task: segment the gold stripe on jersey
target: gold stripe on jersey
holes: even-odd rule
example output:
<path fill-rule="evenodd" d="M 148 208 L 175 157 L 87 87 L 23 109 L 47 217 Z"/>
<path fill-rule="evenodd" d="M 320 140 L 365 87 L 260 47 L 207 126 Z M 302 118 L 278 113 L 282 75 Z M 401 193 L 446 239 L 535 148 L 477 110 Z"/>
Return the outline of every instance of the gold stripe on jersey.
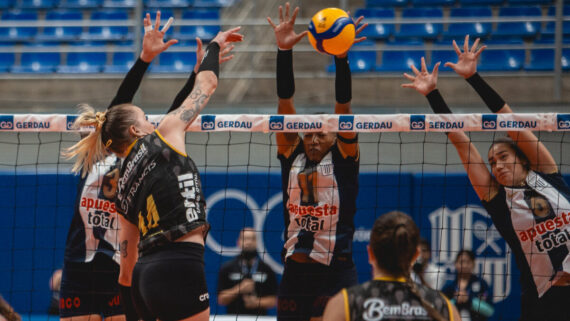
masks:
<path fill-rule="evenodd" d="M 406 279 L 403 277 L 397 277 L 399 278 L 389 276 L 385 276 L 383 277 L 375 277 L 374 280 L 380 281 L 397 282 L 406 283 Z"/>
<path fill-rule="evenodd" d="M 139 212 L 139 228 L 143 236 L 147 234 L 149 230 L 159 226 L 158 223 L 159 219 L 160 219 L 153 196 L 152 194 L 147 197 L 147 214 L 146 219 L 147 217 L 146 223 L 142 215 L 142 212 Z"/>
<path fill-rule="evenodd" d="M 162 136 L 158 130 L 157 128 L 155 131 L 160 139 L 168 146 L 172 149 L 177 153 L 183 156 L 183 157 L 187 157 L 187 154 L 184 152 L 179 151 L 179 150 L 174 147 Z"/>
<path fill-rule="evenodd" d="M 445 299 L 449 312 L 449 319 L 450 321 L 454 321 L 454 317 L 453 308 L 451 303 L 448 298 L 444 295 L 441 296 Z"/>
<path fill-rule="evenodd" d="M 342 288 L 342 293 L 344 301 L 345 319 L 347 321 L 351 320 L 350 319 L 350 311 L 348 297 L 347 289 L 346 288 Z"/>

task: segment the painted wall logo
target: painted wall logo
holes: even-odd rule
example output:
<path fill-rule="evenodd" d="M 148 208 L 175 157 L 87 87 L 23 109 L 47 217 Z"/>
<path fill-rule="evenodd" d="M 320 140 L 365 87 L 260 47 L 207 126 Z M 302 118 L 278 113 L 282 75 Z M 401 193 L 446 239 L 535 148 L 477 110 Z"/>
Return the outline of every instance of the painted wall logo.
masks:
<path fill-rule="evenodd" d="M 483 114 L 482 117 L 482 129 L 486 129 L 493 130 L 497 128 L 497 115 L 493 114 Z"/>
<path fill-rule="evenodd" d="M 453 210 L 447 207 L 440 208 L 430 213 L 428 217 L 430 224 L 432 249 L 436 249 L 432 258 L 433 263 L 437 265 L 444 278 L 438 280 L 438 284 L 443 284 L 454 275 L 455 269 L 454 265 L 457 253 L 463 248 L 472 249 L 477 257 L 475 269 L 475 273 L 485 272 L 481 276 L 493 289 L 494 303 L 501 301 L 511 294 L 511 271 L 510 252 L 505 241 L 500 235 L 493 224 L 485 209 L 477 205 L 469 204 Z"/>
<path fill-rule="evenodd" d="M 13 130 L 14 128 L 14 116 L 12 115 L 0 115 L 0 130 Z"/>
<path fill-rule="evenodd" d="M 215 120 L 216 116 L 214 115 L 202 115 L 201 120 L 201 129 L 206 131 L 209 130 L 214 130 L 215 128 Z"/>
<path fill-rule="evenodd" d="M 557 114 L 557 128 L 560 130 L 566 130 L 570 129 L 570 114 Z"/>
<path fill-rule="evenodd" d="M 354 126 L 354 116 L 352 115 L 342 115 L 340 116 L 339 117 L 339 127 L 338 129 L 342 131 L 352 130 Z"/>
<path fill-rule="evenodd" d="M 410 115 L 410 130 L 424 130 L 425 128 L 425 115 Z"/>
<path fill-rule="evenodd" d="M 74 130 L 74 124 L 78 116 L 74 115 L 67 115 L 66 118 L 66 130 Z"/>
<path fill-rule="evenodd" d="M 283 130 L 284 126 L 284 116 L 277 116 L 273 115 L 275 116 L 270 116 L 269 123 L 269 130 L 274 131 L 276 131 Z"/>

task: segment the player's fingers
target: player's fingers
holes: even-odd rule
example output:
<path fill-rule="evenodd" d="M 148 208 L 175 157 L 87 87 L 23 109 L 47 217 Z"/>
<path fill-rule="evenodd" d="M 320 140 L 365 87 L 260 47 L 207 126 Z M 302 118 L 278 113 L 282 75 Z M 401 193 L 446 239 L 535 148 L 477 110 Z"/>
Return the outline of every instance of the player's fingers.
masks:
<path fill-rule="evenodd" d="M 416 65 L 411 65 L 411 68 L 415 75 L 419 75 L 420 73 L 420 71 L 414 66 Z"/>
<path fill-rule="evenodd" d="M 412 82 L 415 81 L 416 77 L 412 76 L 407 73 L 404 73 L 403 75 L 404 77 Z"/>
<path fill-rule="evenodd" d="M 353 43 L 354 44 L 362 42 L 366 40 L 368 38 L 366 37 L 362 37 L 355 39 Z"/>
<path fill-rule="evenodd" d="M 294 24 L 295 24 L 296 19 L 299 11 L 299 7 L 296 7 L 293 12 L 291 19 L 291 23 Z"/>
<path fill-rule="evenodd" d="M 229 42 L 239 42 L 243 41 L 244 36 L 241 34 L 237 33 L 233 33 L 228 36 L 226 41 Z"/>
<path fill-rule="evenodd" d="M 422 72 L 427 72 L 427 68 L 425 60 L 425 57 L 421 57 L 421 72 L 424 73 Z"/>
<path fill-rule="evenodd" d="M 461 55 L 461 51 L 457 44 L 455 40 L 453 40 L 452 43 L 454 49 L 457 55 L 459 56 Z"/>
<path fill-rule="evenodd" d="M 356 30 L 356 35 L 357 35 L 369 25 L 370 24 L 366 23 L 362 25 Z"/>
<path fill-rule="evenodd" d="M 357 26 L 361 23 L 364 18 L 364 16 L 361 16 L 357 18 L 354 22 L 355 25 Z"/>
<path fill-rule="evenodd" d="M 488 47 L 484 45 L 480 47 L 477 51 L 476 53 L 475 51 L 475 58 L 478 58 L 481 54 L 481 53 Z"/>
<path fill-rule="evenodd" d="M 465 53 L 469 51 L 469 35 L 466 35 L 464 42 L 463 49 L 464 49 L 463 52 L 465 52 Z"/>
<path fill-rule="evenodd" d="M 303 32 L 297 35 L 296 34 L 295 40 L 295 44 L 297 43 L 304 37 L 308 34 L 308 31 L 303 31 Z"/>
<path fill-rule="evenodd" d="M 446 67 L 453 68 L 451 69 L 456 70 L 456 65 L 455 63 L 447 62 L 443 65 Z"/>
<path fill-rule="evenodd" d="M 471 48 L 471 52 L 474 53 L 475 53 L 479 44 L 480 40 L 480 38 L 477 38 L 474 42 Z"/>
<path fill-rule="evenodd" d="M 439 67 L 441 62 L 437 62 L 434 67 L 432 71 L 432 75 L 437 78 L 438 74 Z"/>
<path fill-rule="evenodd" d="M 279 6 L 279 20 L 280 24 L 283 23 L 284 20 L 283 15 L 283 7 L 281 6 Z"/>
<path fill-rule="evenodd" d="M 156 12 L 155 25 L 154 29 L 157 30 L 161 30 L 159 29 L 160 27 L 160 19 L 161 13 L 162 12 L 158 11 Z"/>
<path fill-rule="evenodd" d="M 228 61 L 234 58 L 234 57 L 233 53 L 232 55 L 224 57 L 220 59 L 220 63 L 223 63 Z"/>
<path fill-rule="evenodd" d="M 163 46 L 163 51 L 167 49 L 172 45 L 178 43 L 178 40 L 176 39 L 172 39 L 170 40 L 166 43 Z"/>
<path fill-rule="evenodd" d="M 150 13 L 146 13 L 145 18 L 143 20 L 143 25 L 146 27 L 151 25 L 150 18 Z"/>
<path fill-rule="evenodd" d="M 170 17 L 167 22 L 163 27 L 161 30 L 161 31 L 164 35 L 168 30 L 172 24 L 174 20 L 174 18 L 172 17 Z"/>
<path fill-rule="evenodd" d="M 277 27 L 273 22 L 270 17 L 267 17 L 267 20 L 269 24 L 270 24 L 273 29 L 275 29 Z"/>
<path fill-rule="evenodd" d="M 224 49 L 221 53 L 221 56 L 225 56 L 226 55 L 234 49 L 236 47 L 233 45 L 231 45 L 225 48 Z"/>
<path fill-rule="evenodd" d="M 290 15 L 290 4 L 288 1 L 285 6 L 285 21 L 289 21 Z"/>
<path fill-rule="evenodd" d="M 197 48 L 197 52 L 201 52 L 203 47 L 203 44 L 200 38 L 196 37 L 195 40 L 196 40 Z"/>
<path fill-rule="evenodd" d="M 404 88 L 410 88 L 415 89 L 415 85 L 414 84 L 406 83 L 405 84 L 401 84 L 401 87 Z"/>

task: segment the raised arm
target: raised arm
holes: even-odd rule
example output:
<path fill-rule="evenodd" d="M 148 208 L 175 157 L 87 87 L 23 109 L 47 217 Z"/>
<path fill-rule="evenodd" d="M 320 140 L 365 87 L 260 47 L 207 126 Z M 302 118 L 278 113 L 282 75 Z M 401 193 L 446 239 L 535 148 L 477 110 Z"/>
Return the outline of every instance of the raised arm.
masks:
<path fill-rule="evenodd" d="M 336 72 L 335 83 L 335 114 L 352 114 L 351 104 L 352 94 L 351 73 L 348 58 L 348 50 L 340 55 L 335 56 L 334 59 Z M 358 153 L 358 148 L 357 133 L 353 132 L 339 132 L 337 142 L 341 150 L 343 150 L 346 155 L 353 157 L 357 157 Z M 364 17 L 362 16 L 354 20 L 355 26 L 359 26 L 356 31 L 356 37 L 369 25 L 367 23 L 360 25 Z M 354 40 L 353 44 L 366 40 L 366 37 L 359 37 Z"/>
<path fill-rule="evenodd" d="M 134 96 L 138 88 L 149 65 L 155 57 L 167 49 L 172 45 L 178 42 L 177 40 L 173 39 L 165 43 L 163 40 L 165 34 L 168 29 L 166 27 L 159 31 L 160 23 L 160 11 L 158 11 L 156 15 L 155 26 L 154 28 L 145 32 L 143 39 L 142 50 L 138 58 L 123 80 L 115 96 L 109 105 L 108 109 L 117 105 L 132 102 Z M 150 15 L 148 12 L 143 21 L 146 30 L 152 26 Z"/>
<path fill-rule="evenodd" d="M 496 182 L 493 178 L 479 152 L 464 132 L 449 132 L 447 134 L 449 139 L 453 144 L 457 151 L 475 191 L 480 199 L 487 201 L 493 198 L 496 194 L 498 190 L 498 186 Z M 404 73 L 404 77 L 411 81 L 412 83 L 402 84 L 402 88 L 410 88 L 414 89 L 423 95 L 428 99 L 430 106 L 435 113 L 452 113 L 437 89 L 437 82 L 439 62 L 435 65 L 431 75 L 427 70 L 424 58 L 422 56 L 421 67 L 421 72 L 414 66 L 411 66 L 415 76 Z"/>
<path fill-rule="evenodd" d="M 456 73 L 464 78 L 475 90 L 480 96 L 491 111 L 495 113 L 513 113 L 510 107 L 501 97 L 477 72 L 477 61 L 480 55 L 487 46 L 482 46 L 478 49 L 479 40 L 477 38 L 469 50 L 469 37 L 467 34 L 462 51 L 454 40 L 453 45 L 458 57 L 457 63 L 448 62 L 444 65 L 451 67 Z M 549 174 L 558 172 L 558 167 L 554 159 L 546 147 L 538 139 L 532 131 L 509 131 L 508 134 L 528 158 L 531 164 L 531 169 L 541 172 Z"/>
<path fill-rule="evenodd" d="M 233 42 L 241 41 L 244 37 L 238 33 L 240 26 L 227 31 L 221 32 L 217 35 L 207 47 L 204 58 L 199 68 L 196 78 L 196 82 L 192 91 L 179 108 L 166 115 L 159 125 L 158 130 L 166 140 L 175 148 L 181 151 L 185 149 L 185 130 L 196 118 L 201 111 L 206 105 L 216 88 L 218 83 L 219 67 L 219 54 Z"/>
<path fill-rule="evenodd" d="M 290 16 L 290 4 L 287 2 L 285 6 L 285 16 L 283 13 L 283 7 L 279 5 L 279 23 L 277 26 L 268 16 L 267 19 L 274 31 L 278 48 L 276 73 L 277 85 L 277 91 L 279 99 L 278 104 L 278 114 L 295 114 L 296 112 L 294 105 L 293 98 L 295 90 L 292 53 L 293 48 L 309 31 L 305 31 L 297 35 L 294 30 L 294 24 L 300 8 L 296 7 Z M 276 133 L 276 141 L 279 154 L 289 156 L 300 141 L 299 135 L 295 133 Z"/>

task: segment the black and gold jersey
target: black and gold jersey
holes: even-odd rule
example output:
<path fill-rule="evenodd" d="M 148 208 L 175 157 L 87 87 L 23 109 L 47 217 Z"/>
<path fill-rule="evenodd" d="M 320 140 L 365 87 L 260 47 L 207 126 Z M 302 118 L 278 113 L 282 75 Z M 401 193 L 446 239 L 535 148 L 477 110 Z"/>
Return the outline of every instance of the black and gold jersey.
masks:
<path fill-rule="evenodd" d="M 122 164 L 118 183 L 117 210 L 131 222 L 137 225 L 140 233 L 139 252 L 144 255 L 144 251 L 155 246 L 171 242 L 202 225 L 207 224 L 205 214 L 205 201 L 201 185 L 200 175 L 194 162 L 183 152 L 177 150 L 169 145 L 157 130 L 155 132 L 135 142 Z"/>
<path fill-rule="evenodd" d="M 428 314 L 427 310 L 422 305 L 418 297 L 413 293 L 403 278 L 401 279 L 377 278 L 362 284 L 342 290 L 345 304 L 345 318 L 352 321 L 361 320 L 433 320 Z M 440 292 L 421 285 L 416 285 L 417 291 L 421 297 L 433 307 L 445 320 L 453 320 L 452 315 L 451 304 Z"/>

